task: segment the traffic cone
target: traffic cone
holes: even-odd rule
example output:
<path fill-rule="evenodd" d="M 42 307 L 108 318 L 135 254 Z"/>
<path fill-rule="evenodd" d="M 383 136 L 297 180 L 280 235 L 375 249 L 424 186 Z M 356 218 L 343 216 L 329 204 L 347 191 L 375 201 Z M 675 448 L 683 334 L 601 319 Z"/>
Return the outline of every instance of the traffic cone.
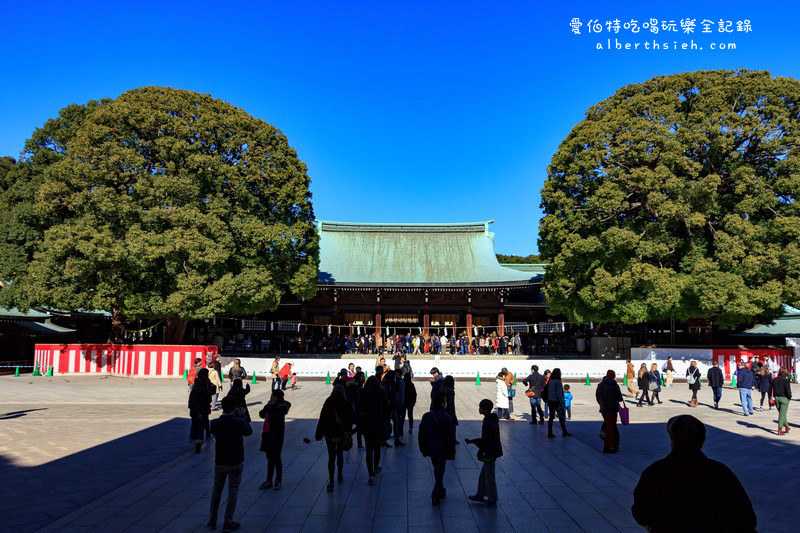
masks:
<path fill-rule="evenodd" d="M 185 369 L 183 374 L 183 378 L 184 380 L 188 380 L 188 369 Z"/>
<path fill-rule="evenodd" d="M 625 374 L 623 378 L 623 386 L 627 387 L 628 385 L 627 375 Z"/>
<path fill-rule="evenodd" d="M 16 366 L 15 375 L 15 377 L 19 377 L 20 373 L 19 368 L 19 366 Z"/>
<path fill-rule="evenodd" d="M 326 385 L 330 385 L 331 383 L 330 373 L 328 370 L 325 383 Z"/>
<path fill-rule="evenodd" d="M 587 372 L 585 380 L 585 386 L 590 386 L 590 380 L 589 373 Z"/>
<path fill-rule="evenodd" d="M 475 385 L 478 386 L 480 386 L 481 385 L 480 374 L 478 371 L 477 373 Z"/>
<path fill-rule="evenodd" d="M 256 372 L 253 372 L 252 379 L 251 383 L 254 385 L 256 384 L 257 380 L 256 376 Z"/>
<path fill-rule="evenodd" d="M 38 367 L 38 363 L 35 363 L 35 365 L 34 370 L 32 375 L 35 376 L 41 376 L 41 374 Z"/>
<path fill-rule="evenodd" d="M 48 369 L 46 376 L 48 377 L 52 377 L 53 375 L 53 368 L 51 365 Z"/>

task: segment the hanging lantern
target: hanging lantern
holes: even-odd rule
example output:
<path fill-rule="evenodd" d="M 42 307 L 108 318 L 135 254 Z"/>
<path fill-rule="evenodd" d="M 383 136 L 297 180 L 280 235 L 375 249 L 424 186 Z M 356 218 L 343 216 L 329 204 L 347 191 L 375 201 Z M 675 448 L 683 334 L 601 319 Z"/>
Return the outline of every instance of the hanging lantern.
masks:
<path fill-rule="evenodd" d="M 448 332 L 447 327 L 445 327 L 444 330 L 444 336 L 447 336 Z"/>
<path fill-rule="evenodd" d="M 473 326 L 473 336 L 477 336 L 478 335 L 477 328 L 476 326 Z"/>
<path fill-rule="evenodd" d="M 299 322 L 297 326 L 297 330 L 298 334 L 300 331 L 301 325 Z"/>
<path fill-rule="evenodd" d="M 330 335 L 331 335 L 332 331 L 332 328 L 330 324 L 327 327 L 327 334 Z"/>
<path fill-rule="evenodd" d="M 357 326 L 357 335 L 360 335 L 360 326 Z"/>
<path fill-rule="evenodd" d="M 270 322 L 270 331 L 273 331 L 274 329 L 274 322 Z"/>
<path fill-rule="evenodd" d="M 386 336 L 390 336 L 389 328 L 390 327 L 386 326 Z"/>

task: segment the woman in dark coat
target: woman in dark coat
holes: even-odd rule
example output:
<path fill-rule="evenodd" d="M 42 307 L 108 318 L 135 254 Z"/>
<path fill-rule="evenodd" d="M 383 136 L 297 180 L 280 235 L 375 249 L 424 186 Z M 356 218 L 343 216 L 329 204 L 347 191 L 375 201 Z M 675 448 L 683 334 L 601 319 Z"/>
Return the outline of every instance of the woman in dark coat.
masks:
<path fill-rule="evenodd" d="M 265 421 L 262 433 L 260 450 L 266 454 L 267 464 L 267 480 L 258 487 L 263 490 L 270 488 L 277 490 L 281 489 L 282 471 L 282 464 L 281 455 L 285 432 L 285 417 L 292 405 L 284 400 L 284 392 L 278 388 L 272 391 L 270 399 L 266 405 L 260 410 L 259 415 Z M 273 474 L 275 478 L 273 485 Z"/>
<path fill-rule="evenodd" d="M 346 438 L 351 438 L 352 428 L 352 410 L 345 397 L 345 390 L 343 385 L 336 385 L 323 405 L 317 425 L 315 437 L 317 441 L 325 438 L 328 454 L 328 464 L 329 482 L 327 486 L 327 491 L 333 491 L 334 485 L 334 467 L 338 465 L 338 482 L 343 483 L 343 462 L 344 442 Z"/>
<path fill-rule="evenodd" d="M 417 392 L 410 373 L 406 373 L 403 378 L 405 390 L 404 399 L 404 404 L 409 424 L 409 433 L 412 433 L 414 424 L 413 413 L 417 398 Z"/>
<path fill-rule="evenodd" d="M 643 401 L 647 401 L 648 405 L 653 405 L 653 403 L 649 396 L 650 375 L 647 369 L 646 364 L 642 363 L 638 372 L 637 381 L 638 389 L 639 387 L 641 394 L 637 406 L 641 408 Z"/>
<path fill-rule="evenodd" d="M 381 472 L 380 463 L 381 444 L 385 438 L 386 433 L 385 424 L 389 409 L 387 397 L 378 380 L 374 375 L 367 379 L 365 386 L 359 397 L 359 405 L 357 414 L 359 431 L 365 436 L 366 458 L 370 486 L 374 484 L 374 476 Z"/>
<path fill-rule="evenodd" d="M 763 404 L 766 397 L 772 397 L 770 393 L 773 382 L 772 374 L 766 366 L 762 366 L 756 375 L 756 384 L 757 388 L 761 394 L 759 411 L 763 411 Z M 772 411 L 772 406 L 768 403 L 768 409 Z"/>
<path fill-rule="evenodd" d="M 572 435 L 567 430 L 564 418 L 565 416 L 565 402 L 560 368 L 554 368 L 550 376 L 547 386 L 547 400 L 549 408 L 548 433 L 548 438 L 554 438 L 555 436 L 552 429 L 554 417 L 558 416 L 560 425 L 562 430 L 562 436 L 567 437 Z"/>
<path fill-rule="evenodd" d="M 446 400 L 445 410 L 448 413 L 453 421 L 454 426 L 458 426 L 459 423 L 456 415 L 455 404 L 455 400 L 454 379 L 452 375 L 449 375 L 444 378 L 442 389 L 443 394 Z M 459 440 L 455 440 L 456 444 L 458 444 Z"/>
<path fill-rule="evenodd" d="M 689 388 L 692 392 L 692 397 L 690 401 L 690 407 L 697 407 L 697 391 L 700 389 L 701 375 L 697 365 L 696 361 L 692 361 L 686 372 L 687 381 L 689 384 Z"/>
<path fill-rule="evenodd" d="M 247 407 L 246 396 L 250 391 L 250 385 L 243 386 L 241 379 L 235 379 L 232 384 L 227 395 L 226 396 L 234 397 L 237 402 L 237 408 L 234 412 L 235 415 L 245 419 L 249 423 L 252 421 Z"/>
<path fill-rule="evenodd" d="M 202 445 L 203 433 L 205 432 L 207 437 L 210 438 L 209 425 L 209 416 L 211 409 L 212 397 L 216 392 L 216 388 L 209 380 L 209 372 L 207 368 L 203 368 L 198 371 L 188 399 L 188 405 L 190 412 L 191 423 L 190 434 L 190 439 L 194 441 L 196 454 L 201 451 Z"/>
<path fill-rule="evenodd" d="M 662 377 L 658 369 L 658 365 L 652 362 L 651 367 L 649 374 L 650 383 L 656 383 L 656 388 L 652 392 L 651 402 L 656 401 L 660 404 L 664 403 L 660 399 L 661 385 L 662 381 Z"/>

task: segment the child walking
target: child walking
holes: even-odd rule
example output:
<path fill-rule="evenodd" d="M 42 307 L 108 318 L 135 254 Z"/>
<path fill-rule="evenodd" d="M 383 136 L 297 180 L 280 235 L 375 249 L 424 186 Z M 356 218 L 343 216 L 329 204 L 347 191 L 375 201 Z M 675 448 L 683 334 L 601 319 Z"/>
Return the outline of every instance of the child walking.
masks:
<path fill-rule="evenodd" d="M 271 488 L 278 491 L 281 487 L 282 477 L 282 461 L 281 456 L 285 433 L 285 417 L 292 405 L 284 400 L 284 392 L 280 388 L 272 389 L 270 400 L 259 412 L 259 416 L 264 419 L 260 450 L 265 453 L 267 461 L 267 479 L 258 488 L 264 490 Z"/>
<path fill-rule="evenodd" d="M 493 413 L 493 404 L 489 399 L 484 399 L 479 404 L 479 413 L 484 416 L 481 437 L 477 439 L 465 439 L 466 444 L 474 444 L 478 446 L 477 459 L 483 463 L 479 477 L 477 493 L 467 498 L 471 501 L 482 503 L 489 507 L 496 507 L 498 498 L 495 474 L 495 460 L 503 455 L 499 429 L 499 417 Z"/>
<path fill-rule="evenodd" d="M 570 385 L 564 385 L 563 390 L 564 388 L 564 393 L 565 407 L 567 416 L 567 420 L 571 420 L 571 404 L 573 397 L 573 395 L 570 390 Z"/>

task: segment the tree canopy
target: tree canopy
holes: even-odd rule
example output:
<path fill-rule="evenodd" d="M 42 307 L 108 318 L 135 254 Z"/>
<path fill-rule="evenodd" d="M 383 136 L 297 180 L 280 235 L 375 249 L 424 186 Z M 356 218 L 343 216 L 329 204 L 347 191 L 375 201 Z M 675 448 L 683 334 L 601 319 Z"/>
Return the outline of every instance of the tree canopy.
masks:
<path fill-rule="evenodd" d="M 306 168 L 279 129 L 211 96 L 163 87 L 145 87 L 126 92 L 115 99 L 70 106 L 35 132 L 13 173 L 17 179 L 0 194 L 0 209 L 16 205 L 15 213 L 3 215 L 13 229 L 0 232 L 0 257 L 10 252 L 11 259 L 0 261 L 0 279 L 10 279 L 12 290 L 2 290 L 3 298 L 21 307 L 44 306 L 62 309 L 106 309 L 112 312 L 116 324 L 130 318 L 166 318 L 179 324 L 172 339 L 179 343 L 187 319 L 208 319 L 219 313 L 252 314 L 275 309 L 286 292 L 307 299 L 316 293 L 318 242 Z"/>
<path fill-rule="evenodd" d="M 573 322 L 628 323 L 665 319 L 711 318 L 724 327 L 760 320 L 769 320 L 781 314 L 781 303 L 800 304 L 800 207 L 795 201 L 800 189 L 800 81 L 770 76 L 769 72 L 742 71 L 701 71 L 653 78 L 645 83 L 628 85 L 587 111 L 585 119 L 573 128 L 552 158 L 542 193 L 539 251 L 550 264 L 542 285 L 552 313 L 563 313 Z"/>
<path fill-rule="evenodd" d="M 540 256 L 533 254 L 526 256 L 520 256 L 512 254 L 510 255 L 500 254 L 496 254 L 499 263 L 514 264 L 531 264 L 540 263 Z"/>

